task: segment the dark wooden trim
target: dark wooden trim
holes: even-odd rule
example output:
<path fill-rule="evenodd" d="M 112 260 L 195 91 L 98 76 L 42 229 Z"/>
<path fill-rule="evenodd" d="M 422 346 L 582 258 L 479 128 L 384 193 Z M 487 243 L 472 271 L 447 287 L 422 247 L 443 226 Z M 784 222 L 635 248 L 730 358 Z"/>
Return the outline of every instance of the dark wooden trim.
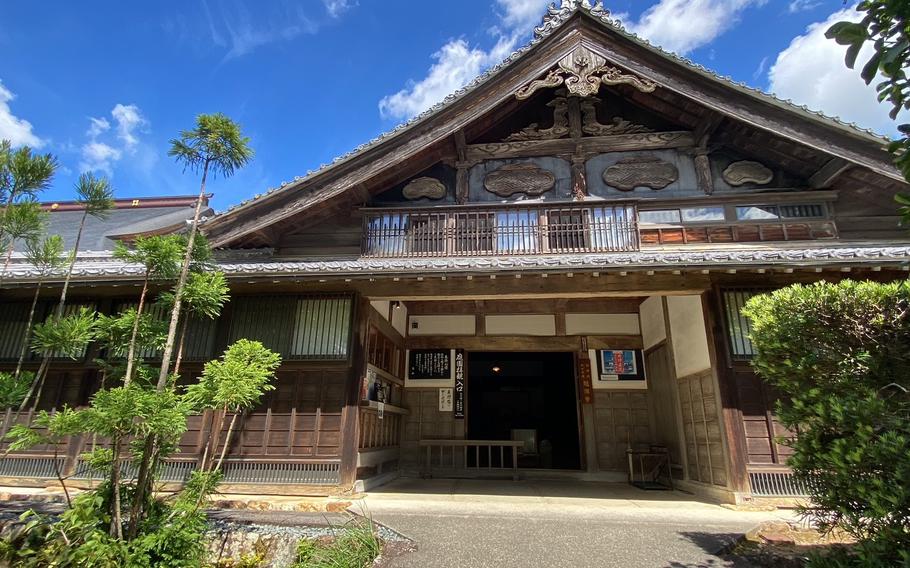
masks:
<path fill-rule="evenodd" d="M 516 351 L 577 352 L 588 349 L 642 349 L 641 336 L 486 336 L 428 336 L 424 337 L 408 337 L 408 349 L 458 348 L 470 351 Z"/>
<path fill-rule="evenodd" d="M 726 353 L 723 311 L 718 286 L 701 297 L 705 318 L 706 330 L 709 336 L 708 347 L 720 400 L 724 435 L 726 442 L 728 474 L 728 486 L 733 490 L 739 492 L 750 492 L 750 485 L 746 468 L 747 458 L 746 440 L 743 422 L 743 418 L 734 376 L 729 365 L 720 365 L 718 353 Z"/>
<path fill-rule="evenodd" d="M 341 486 L 346 489 L 352 488 L 356 479 L 359 435 L 360 393 L 362 379 L 365 375 L 367 358 L 364 344 L 368 334 L 370 310 L 373 309 L 368 300 L 361 297 L 355 298 L 354 321 L 356 325 L 352 326 L 352 362 L 347 381 L 345 396 L 345 405 L 342 411 L 341 424 L 341 465 L 340 476 Z"/>
<path fill-rule="evenodd" d="M 808 184 L 810 188 L 817 189 L 828 188 L 840 175 L 852 167 L 852 164 L 840 158 L 833 158 L 808 179 Z"/>

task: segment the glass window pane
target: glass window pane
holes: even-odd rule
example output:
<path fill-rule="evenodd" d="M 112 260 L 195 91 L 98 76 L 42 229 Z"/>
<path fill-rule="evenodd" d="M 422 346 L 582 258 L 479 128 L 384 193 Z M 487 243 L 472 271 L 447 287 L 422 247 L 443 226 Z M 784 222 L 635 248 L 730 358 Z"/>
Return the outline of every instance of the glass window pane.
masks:
<path fill-rule="evenodd" d="M 678 223 L 681 221 L 679 210 L 656 210 L 652 211 L 639 211 L 639 223 L 645 223 L 657 224 Z"/>
<path fill-rule="evenodd" d="M 761 220 L 778 219 L 778 206 L 757 206 L 744 206 L 736 208 L 737 218 L 739 220 Z"/>
<path fill-rule="evenodd" d="M 497 248 L 498 252 L 536 252 L 538 248 L 538 216 L 536 211 L 522 211 L 505 211 L 496 213 L 496 222 Z"/>
<path fill-rule="evenodd" d="M 700 207 L 698 208 L 689 208 L 681 209 L 682 219 L 687 222 L 725 221 L 725 213 L 723 207 Z"/>

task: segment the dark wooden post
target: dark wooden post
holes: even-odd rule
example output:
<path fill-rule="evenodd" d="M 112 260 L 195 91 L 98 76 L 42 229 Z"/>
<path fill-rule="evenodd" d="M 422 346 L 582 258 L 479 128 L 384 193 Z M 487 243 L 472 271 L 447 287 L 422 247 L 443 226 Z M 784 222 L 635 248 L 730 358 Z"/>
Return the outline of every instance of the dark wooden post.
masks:
<path fill-rule="evenodd" d="M 353 328 L 351 363 L 346 387 L 345 404 L 342 412 L 341 427 L 342 444 L 341 449 L 341 460 L 340 483 L 343 488 L 348 489 L 352 488 L 356 480 L 359 432 L 359 415 L 361 383 L 365 374 L 367 360 L 365 346 L 365 342 L 368 336 L 369 313 L 370 307 L 368 299 L 358 296 L 355 300 L 354 320 L 355 324 Z"/>
<path fill-rule="evenodd" d="M 742 414 L 733 374 L 726 356 L 725 335 L 723 324 L 723 319 L 720 315 L 721 298 L 716 288 L 702 296 L 702 301 L 712 367 L 715 371 L 721 407 L 722 428 L 727 442 L 728 468 L 728 485 L 733 491 L 747 493 L 751 491 L 746 464 L 745 434 L 743 425 Z"/>

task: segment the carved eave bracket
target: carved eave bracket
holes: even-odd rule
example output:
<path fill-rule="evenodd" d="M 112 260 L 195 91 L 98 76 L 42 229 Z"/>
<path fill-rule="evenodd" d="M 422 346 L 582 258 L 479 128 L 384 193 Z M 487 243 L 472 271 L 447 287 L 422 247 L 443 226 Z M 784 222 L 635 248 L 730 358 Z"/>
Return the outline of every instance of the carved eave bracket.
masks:
<path fill-rule="evenodd" d="M 606 59 L 583 46 L 579 46 L 557 62 L 556 68 L 549 71 L 545 78 L 535 80 L 518 90 L 515 95 L 518 100 L 526 100 L 539 90 L 545 88 L 555 88 L 564 85 L 570 95 L 585 97 L 595 95 L 599 90 L 601 84 L 610 85 L 627 84 L 644 93 L 653 92 L 658 85 L 654 82 L 625 72 L 618 68 L 608 65 Z"/>

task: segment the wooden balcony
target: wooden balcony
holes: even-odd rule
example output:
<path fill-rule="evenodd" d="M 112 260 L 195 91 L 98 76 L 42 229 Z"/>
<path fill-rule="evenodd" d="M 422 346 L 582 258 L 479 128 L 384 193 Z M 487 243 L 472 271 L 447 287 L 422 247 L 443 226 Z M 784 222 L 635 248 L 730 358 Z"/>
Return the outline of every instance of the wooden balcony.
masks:
<path fill-rule="evenodd" d="M 527 205 L 453 206 L 401 209 L 365 209 L 361 255 L 370 258 L 395 258 L 521 255 L 616 252 L 638 251 L 640 243 L 635 205 L 631 203 L 563 204 L 538 203 Z"/>

